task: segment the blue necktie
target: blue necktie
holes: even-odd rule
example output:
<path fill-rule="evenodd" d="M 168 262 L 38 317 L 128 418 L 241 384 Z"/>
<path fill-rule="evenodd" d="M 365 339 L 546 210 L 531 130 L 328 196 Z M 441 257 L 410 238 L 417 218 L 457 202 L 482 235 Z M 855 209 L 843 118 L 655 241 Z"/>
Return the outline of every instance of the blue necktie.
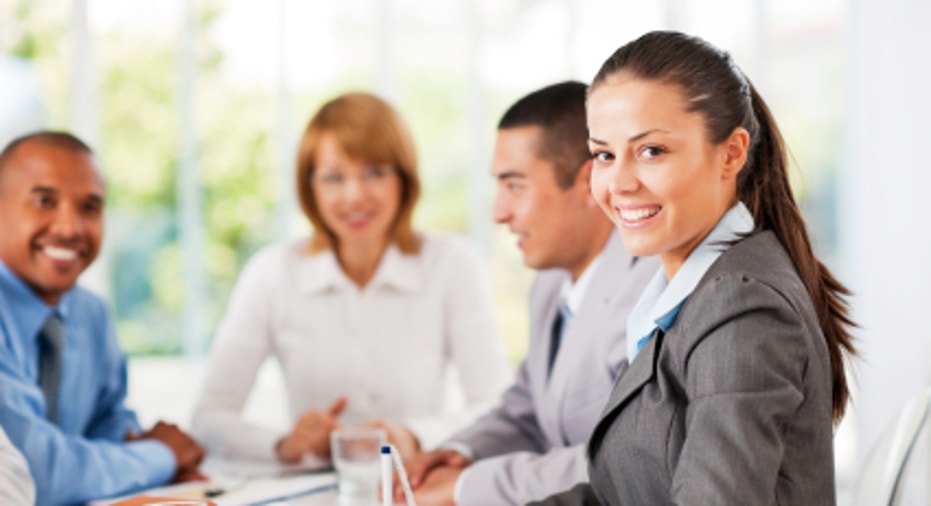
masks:
<path fill-rule="evenodd" d="M 46 401 L 46 418 L 53 423 L 57 423 L 59 416 L 58 410 L 59 392 L 61 381 L 63 346 L 63 326 L 61 318 L 57 312 L 53 312 L 46 320 L 39 334 L 39 384 Z"/>
<path fill-rule="evenodd" d="M 571 316 L 571 312 L 566 304 L 561 303 L 558 307 L 551 331 L 551 342 L 548 366 L 548 378 L 552 371 L 565 329 Z"/>

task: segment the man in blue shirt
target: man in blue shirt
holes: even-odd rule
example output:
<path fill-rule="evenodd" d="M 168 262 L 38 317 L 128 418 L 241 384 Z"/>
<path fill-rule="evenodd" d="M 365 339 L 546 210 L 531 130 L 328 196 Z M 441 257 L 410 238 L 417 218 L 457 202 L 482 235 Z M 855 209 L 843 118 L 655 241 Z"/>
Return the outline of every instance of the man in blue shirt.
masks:
<path fill-rule="evenodd" d="M 27 460 L 36 484 L 37 504 L 75 503 L 134 491 L 195 475 L 204 450 L 174 425 L 160 423 L 143 434 L 134 413 L 124 406 L 127 385 L 125 359 L 118 347 L 109 313 L 102 300 L 76 285 L 77 277 L 96 259 L 103 233 L 104 184 L 90 148 L 67 133 L 43 132 L 14 140 L 0 155 L 0 364 L 0 425 Z"/>

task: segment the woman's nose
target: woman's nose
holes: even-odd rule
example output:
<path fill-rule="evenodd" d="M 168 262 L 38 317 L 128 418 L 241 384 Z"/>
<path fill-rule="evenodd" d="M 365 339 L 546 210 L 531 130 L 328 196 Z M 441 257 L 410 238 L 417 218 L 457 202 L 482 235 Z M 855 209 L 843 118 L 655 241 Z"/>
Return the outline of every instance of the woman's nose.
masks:
<path fill-rule="evenodd" d="M 349 199 L 359 199 L 365 194 L 365 186 L 363 180 L 358 177 L 347 177 L 343 186 L 343 197 Z"/>
<path fill-rule="evenodd" d="M 610 178 L 608 188 L 610 192 L 616 194 L 627 193 L 636 190 L 639 186 L 639 180 L 637 176 L 636 168 L 623 160 L 617 160 L 611 170 Z"/>

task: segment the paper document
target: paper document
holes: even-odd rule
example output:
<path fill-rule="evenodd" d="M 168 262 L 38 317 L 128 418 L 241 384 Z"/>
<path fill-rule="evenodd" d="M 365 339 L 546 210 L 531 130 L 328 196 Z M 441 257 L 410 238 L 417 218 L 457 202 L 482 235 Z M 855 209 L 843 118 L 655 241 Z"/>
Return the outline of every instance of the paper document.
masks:
<path fill-rule="evenodd" d="M 92 506 L 104 506 L 139 495 L 185 499 L 208 499 L 220 506 L 229 505 L 259 505 L 291 499 L 335 489 L 337 482 L 334 472 L 273 477 L 238 478 L 234 477 L 216 477 L 207 482 L 197 482 L 183 483 L 165 486 L 122 497 L 88 503 Z"/>

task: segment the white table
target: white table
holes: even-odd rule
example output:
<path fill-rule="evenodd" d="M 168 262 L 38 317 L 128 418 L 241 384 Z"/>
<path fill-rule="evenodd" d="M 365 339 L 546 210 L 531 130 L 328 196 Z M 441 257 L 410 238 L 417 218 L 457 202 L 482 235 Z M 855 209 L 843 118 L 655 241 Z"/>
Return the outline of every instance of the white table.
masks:
<path fill-rule="evenodd" d="M 201 466 L 202 473 L 212 478 L 210 482 L 193 482 L 169 485 L 122 497 L 92 502 L 89 506 L 108 506 L 115 502 L 141 494 L 182 499 L 202 499 L 206 490 L 221 488 L 226 490 L 220 495 L 209 498 L 219 506 L 251 504 L 259 503 L 280 506 L 339 506 L 336 485 L 337 479 L 334 471 L 319 471 L 324 462 L 308 462 L 295 466 L 285 466 L 271 462 L 250 462 L 229 460 L 210 456 Z M 319 490 L 311 493 L 303 493 L 314 489 Z M 280 500 L 275 498 L 288 497 Z"/>
<path fill-rule="evenodd" d="M 320 463 L 313 463 L 309 466 L 285 466 L 270 462 L 260 463 L 225 460 L 214 457 L 206 459 L 200 470 L 211 479 L 207 482 L 191 482 L 168 485 L 121 497 L 92 502 L 89 506 L 106 506 L 124 499 L 138 495 L 184 499 L 203 499 L 207 490 L 224 490 L 221 494 L 209 498 L 219 506 L 253 504 L 257 503 L 293 506 L 332 506 L 338 504 L 335 473 L 331 471 L 319 471 Z"/>

